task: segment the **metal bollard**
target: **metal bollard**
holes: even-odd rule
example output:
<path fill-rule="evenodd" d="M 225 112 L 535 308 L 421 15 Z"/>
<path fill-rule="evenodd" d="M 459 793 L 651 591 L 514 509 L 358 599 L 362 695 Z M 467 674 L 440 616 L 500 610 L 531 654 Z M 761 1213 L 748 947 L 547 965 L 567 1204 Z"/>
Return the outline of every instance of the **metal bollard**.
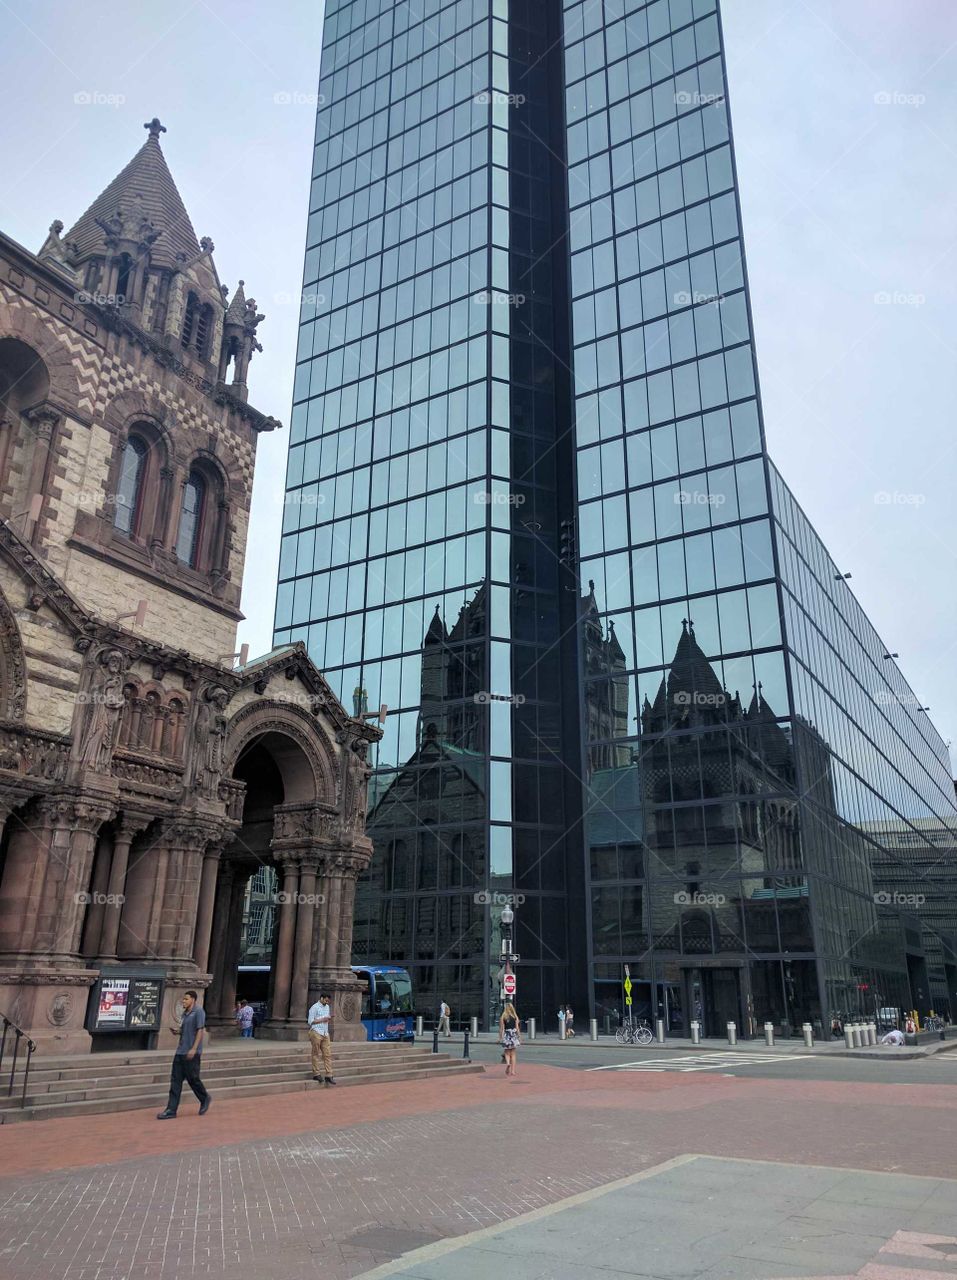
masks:
<path fill-rule="evenodd" d="M 536 1036 L 536 1018 L 528 1018 L 528 1034 L 529 1040 L 535 1040 Z"/>
<path fill-rule="evenodd" d="M 697 1021 L 692 1021 L 690 1025 L 692 1045 L 696 1045 L 700 1044 L 700 1023 Z"/>
<path fill-rule="evenodd" d="M 463 1059 L 469 1060 L 470 1056 L 470 1032 L 468 1028 L 464 1032 L 464 1036 Z M 473 1023 L 477 1021 L 476 1019 L 472 1019 Z"/>
<path fill-rule="evenodd" d="M 590 1019 L 590 1040 L 597 1043 L 598 1037 L 598 1019 Z"/>
<path fill-rule="evenodd" d="M 866 1034 L 867 1038 L 866 1042 L 869 1046 L 873 1046 L 877 1044 L 876 1025 L 872 1022 L 868 1022 L 866 1025 Z"/>
<path fill-rule="evenodd" d="M 852 1024 L 851 1031 L 853 1047 L 858 1048 L 862 1046 L 861 1028 L 859 1024 Z"/>
<path fill-rule="evenodd" d="M 604 1017 L 604 1035 L 611 1035 L 611 1020 L 610 1016 L 606 1014 Z"/>
<path fill-rule="evenodd" d="M 813 1028 L 811 1023 L 805 1022 L 802 1026 L 802 1030 L 805 1047 L 809 1048 L 813 1048 Z"/>
<path fill-rule="evenodd" d="M 851 1024 L 844 1024 L 844 1033 L 845 1045 L 847 1049 L 851 1049 L 853 1046 L 853 1030 Z"/>
<path fill-rule="evenodd" d="M 737 1031 L 736 1024 L 732 1021 L 727 1022 L 727 1033 L 728 1043 L 734 1046 L 737 1042 Z"/>
<path fill-rule="evenodd" d="M 656 1039 L 659 1044 L 664 1044 L 666 1036 L 665 1023 L 664 1019 L 658 1018 L 656 1021 Z"/>
<path fill-rule="evenodd" d="M 559 1030 L 560 1038 L 563 1042 L 566 1038 L 566 1023 L 564 1018 L 559 1019 Z"/>
<path fill-rule="evenodd" d="M 419 1015 L 416 1017 L 415 1030 L 415 1036 L 420 1039 L 424 1033 L 424 1022 L 423 1015 Z"/>
<path fill-rule="evenodd" d="M 478 1017 L 476 1016 L 470 1019 L 470 1033 L 473 1038 L 478 1035 Z"/>
<path fill-rule="evenodd" d="M 770 1022 L 764 1022 L 764 1035 L 766 1044 L 769 1048 L 774 1046 L 774 1025 Z"/>
<path fill-rule="evenodd" d="M 432 1054 L 438 1054 L 439 1050 L 439 1035 L 438 1030 L 436 1027 L 433 1032 Z"/>

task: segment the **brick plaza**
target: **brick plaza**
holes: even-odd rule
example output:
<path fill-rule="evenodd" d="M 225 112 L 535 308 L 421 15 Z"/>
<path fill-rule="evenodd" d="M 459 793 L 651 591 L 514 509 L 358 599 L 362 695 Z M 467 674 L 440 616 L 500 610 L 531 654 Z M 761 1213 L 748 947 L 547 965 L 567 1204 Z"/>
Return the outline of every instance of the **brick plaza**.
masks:
<path fill-rule="evenodd" d="M 492 1067 L 482 1076 L 224 1102 L 200 1120 L 185 1103 L 175 1124 L 156 1125 L 153 1110 L 0 1127 L 0 1277 L 4 1280 L 183 1280 L 204 1276 L 233 1280 L 347 1280 L 417 1247 L 506 1222 L 689 1153 L 948 1178 L 953 1175 L 953 1135 L 957 1096 L 949 1085 L 895 1085 L 733 1078 L 714 1075 L 587 1073 L 525 1063 L 514 1082 Z"/>

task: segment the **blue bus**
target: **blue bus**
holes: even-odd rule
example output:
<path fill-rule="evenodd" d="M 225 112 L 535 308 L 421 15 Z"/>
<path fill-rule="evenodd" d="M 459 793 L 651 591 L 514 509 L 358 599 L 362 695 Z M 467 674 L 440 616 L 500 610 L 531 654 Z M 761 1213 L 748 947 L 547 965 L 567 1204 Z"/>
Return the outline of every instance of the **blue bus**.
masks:
<path fill-rule="evenodd" d="M 408 971 L 400 967 L 385 965 L 353 966 L 352 970 L 363 985 L 362 1021 L 369 1041 L 414 1041 L 412 986 Z"/>

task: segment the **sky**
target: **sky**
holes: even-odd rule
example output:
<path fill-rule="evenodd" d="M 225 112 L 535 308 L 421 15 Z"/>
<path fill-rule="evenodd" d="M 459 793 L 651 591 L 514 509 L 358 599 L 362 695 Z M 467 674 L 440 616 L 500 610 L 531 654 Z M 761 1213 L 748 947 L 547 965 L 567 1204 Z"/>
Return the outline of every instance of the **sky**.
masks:
<path fill-rule="evenodd" d="M 891 651 L 943 737 L 957 744 L 957 437 L 953 414 L 957 398 L 957 7 L 948 0 L 722 0 L 729 85 L 764 415 L 771 454 Z M 2 132 L 0 136 L 0 229 L 34 251 L 56 217 L 69 227 L 145 140 L 142 124 L 157 114 L 167 128 L 161 144 L 198 236 L 212 236 L 219 275 L 232 289 L 240 277 L 265 314 L 249 379 L 251 404 L 289 423 L 322 25 L 322 0 L 166 0 L 162 6 L 33 0 L 27 7 L 0 0 Z M 255 654 L 270 648 L 287 432 L 260 437 L 240 633 Z"/>

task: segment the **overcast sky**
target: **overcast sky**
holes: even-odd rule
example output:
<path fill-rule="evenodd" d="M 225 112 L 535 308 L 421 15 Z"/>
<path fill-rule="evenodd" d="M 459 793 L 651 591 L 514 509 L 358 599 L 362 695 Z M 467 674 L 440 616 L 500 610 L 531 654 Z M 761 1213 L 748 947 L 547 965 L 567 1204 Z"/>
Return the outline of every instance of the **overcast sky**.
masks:
<path fill-rule="evenodd" d="M 771 453 L 857 594 L 945 739 L 957 740 L 955 523 L 957 335 L 954 284 L 957 250 L 957 6 L 943 0 L 723 0 L 732 108 L 764 409 Z M 2 130 L 0 134 L 0 228 L 35 251 L 55 216 L 70 225 L 144 141 L 143 122 L 158 114 L 168 130 L 161 143 L 198 235 L 212 236 L 220 278 L 232 287 L 240 276 L 266 316 L 250 375 L 250 399 L 258 408 L 288 423 L 302 262 L 322 19 L 322 0 L 166 0 L 162 6 L 38 0 L 15 7 L 0 0 Z M 287 436 L 283 432 L 261 438 L 240 635 L 257 652 L 269 648 Z"/>

